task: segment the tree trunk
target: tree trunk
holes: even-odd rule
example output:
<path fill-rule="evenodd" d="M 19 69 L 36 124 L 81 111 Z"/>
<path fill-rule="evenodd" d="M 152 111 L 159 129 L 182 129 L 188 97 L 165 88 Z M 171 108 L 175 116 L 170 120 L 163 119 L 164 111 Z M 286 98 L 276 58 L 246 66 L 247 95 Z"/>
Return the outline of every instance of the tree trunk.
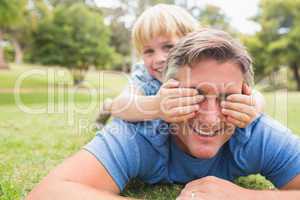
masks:
<path fill-rule="evenodd" d="M 21 46 L 18 41 L 14 38 L 13 37 L 12 42 L 14 46 L 15 52 L 15 63 L 17 64 L 21 64 L 23 61 L 23 52 Z"/>
<path fill-rule="evenodd" d="M 8 65 L 5 61 L 4 52 L 4 50 L 1 45 L 2 40 L 3 36 L 2 32 L 0 30 L 0 70 L 3 69 L 9 69 Z"/>
<path fill-rule="evenodd" d="M 300 75 L 297 63 L 292 63 L 290 67 L 291 67 L 294 77 L 295 80 L 297 85 L 297 91 L 300 91 Z"/>

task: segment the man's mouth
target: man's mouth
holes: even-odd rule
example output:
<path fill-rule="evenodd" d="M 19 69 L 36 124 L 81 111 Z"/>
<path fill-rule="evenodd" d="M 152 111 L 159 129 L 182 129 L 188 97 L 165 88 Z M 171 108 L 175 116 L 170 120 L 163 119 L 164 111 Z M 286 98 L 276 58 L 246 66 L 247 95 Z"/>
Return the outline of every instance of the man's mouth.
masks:
<path fill-rule="evenodd" d="M 203 131 L 191 126 L 192 125 L 189 125 L 190 129 L 192 129 L 194 133 L 195 133 L 200 136 L 207 137 L 213 137 L 218 135 L 220 131 L 219 130 L 217 131 L 208 131 L 210 132 Z"/>
<path fill-rule="evenodd" d="M 188 125 L 191 130 L 193 130 L 193 132 L 200 136 L 207 137 L 212 137 L 222 134 L 224 129 L 225 128 L 221 127 L 215 130 L 203 130 L 192 122 L 189 122 Z"/>

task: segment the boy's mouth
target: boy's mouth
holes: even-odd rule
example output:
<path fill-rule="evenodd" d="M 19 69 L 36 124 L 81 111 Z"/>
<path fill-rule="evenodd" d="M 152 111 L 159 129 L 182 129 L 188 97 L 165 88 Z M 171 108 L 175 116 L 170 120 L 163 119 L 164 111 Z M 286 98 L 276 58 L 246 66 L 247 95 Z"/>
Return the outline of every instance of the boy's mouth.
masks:
<path fill-rule="evenodd" d="M 157 69 L 154 70 L 160 73 L 164 72 L 163 71 L 163 68 L 159 68 Z"/>

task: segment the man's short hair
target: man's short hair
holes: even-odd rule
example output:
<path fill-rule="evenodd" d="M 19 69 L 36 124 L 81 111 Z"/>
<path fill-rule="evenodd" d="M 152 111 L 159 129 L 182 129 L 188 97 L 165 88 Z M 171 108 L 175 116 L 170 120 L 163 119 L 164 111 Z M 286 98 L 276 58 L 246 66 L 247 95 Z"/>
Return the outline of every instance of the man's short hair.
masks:
<path fill-rule="evenodd" d="M 191 33 L 182 38 L 175 46 L 170 52 L 167 62 L 167 66 L 164 73 L 164 79 L 167 80 L 171 78 L 176 78 L 177 71 L 181 67 L 187 66 L 192 67 L 194 63 L 197 63 L 203 60 L 209 59 L 213 59 L 221 62 L 225 62 L 230 61 L 236 63 L 240 66 L 244 76 L 244 81 L 251 87 L 254 83 L 254 74 L 252 66 L 252 60 L 250 56 L 243 45 L 228 34 L 224 31 L 206 28 L 203 28 Z"/>
<path fill-rule="evenodd" d="M 132 32 L 132 40 L 135 47 L 138 53 L 140 54 L 144 45 L 154 38 L 159 36 L 178 37 L 182 37 L 187 34 L 191 32 L 196 30 L 199 26 L 199 22 L 192 17 L 187 11 L 180 7 L 174 5 L 162 4 L 158 4 L 144 11 L 134 24 Z"/>

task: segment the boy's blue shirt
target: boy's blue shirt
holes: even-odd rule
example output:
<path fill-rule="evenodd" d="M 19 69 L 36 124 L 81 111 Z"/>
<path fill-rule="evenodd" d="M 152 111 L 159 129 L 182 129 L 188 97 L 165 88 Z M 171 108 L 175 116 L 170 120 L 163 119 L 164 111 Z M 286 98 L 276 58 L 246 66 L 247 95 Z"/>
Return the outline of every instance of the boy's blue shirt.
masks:
<path fill-rule="evenodd" d="M 300 173 L 300 140 L 287 129 L 275 121 L 264 115 L 262 115 L 246 128 L 243 129 L 237 128 L 234 134 L 228 142 L 224 144 L 215 157 L 208 159 L 200 159 L 192 157 L 179 149 L 174 141 L 173 136 L 169 134 L 168 124 L 160 120 L 156 120 L 134 123 L 130 123 L 119 119 L 115 119 L 98 132 L 94 139 L 83 148 L 94 155 L 110 174 L 121 190 L 123 190 L 127 182 L 132 178 L 138 178 L 147 183 L 167 182 L 172 183 L 186 183 L 195 179 L 211 175 L 225 179 L 232 180 L 237 177 L 252 174 L 260 173 L 275 184 L 278 187 L 282 187 L 294 177 Z M 155 95 L 161 85 L 159 81 L 149 75 L 146 69 L 143 65 L 137 65 L 132 75 L 132 81 L 136 86 L 140 86 L 146 95 Z"/>
<path fill-rule="evenodd" d="M 149 73 L 143 63 L 138 64 L 140 63 L 136 64 L 132 67 L 133 71 L 131 75 L 131 82 L 134 86 L 138 88 L 147 96 L 151 96 L 156 94 L 161 86 L 161 82 L 149 74 Z"/>

